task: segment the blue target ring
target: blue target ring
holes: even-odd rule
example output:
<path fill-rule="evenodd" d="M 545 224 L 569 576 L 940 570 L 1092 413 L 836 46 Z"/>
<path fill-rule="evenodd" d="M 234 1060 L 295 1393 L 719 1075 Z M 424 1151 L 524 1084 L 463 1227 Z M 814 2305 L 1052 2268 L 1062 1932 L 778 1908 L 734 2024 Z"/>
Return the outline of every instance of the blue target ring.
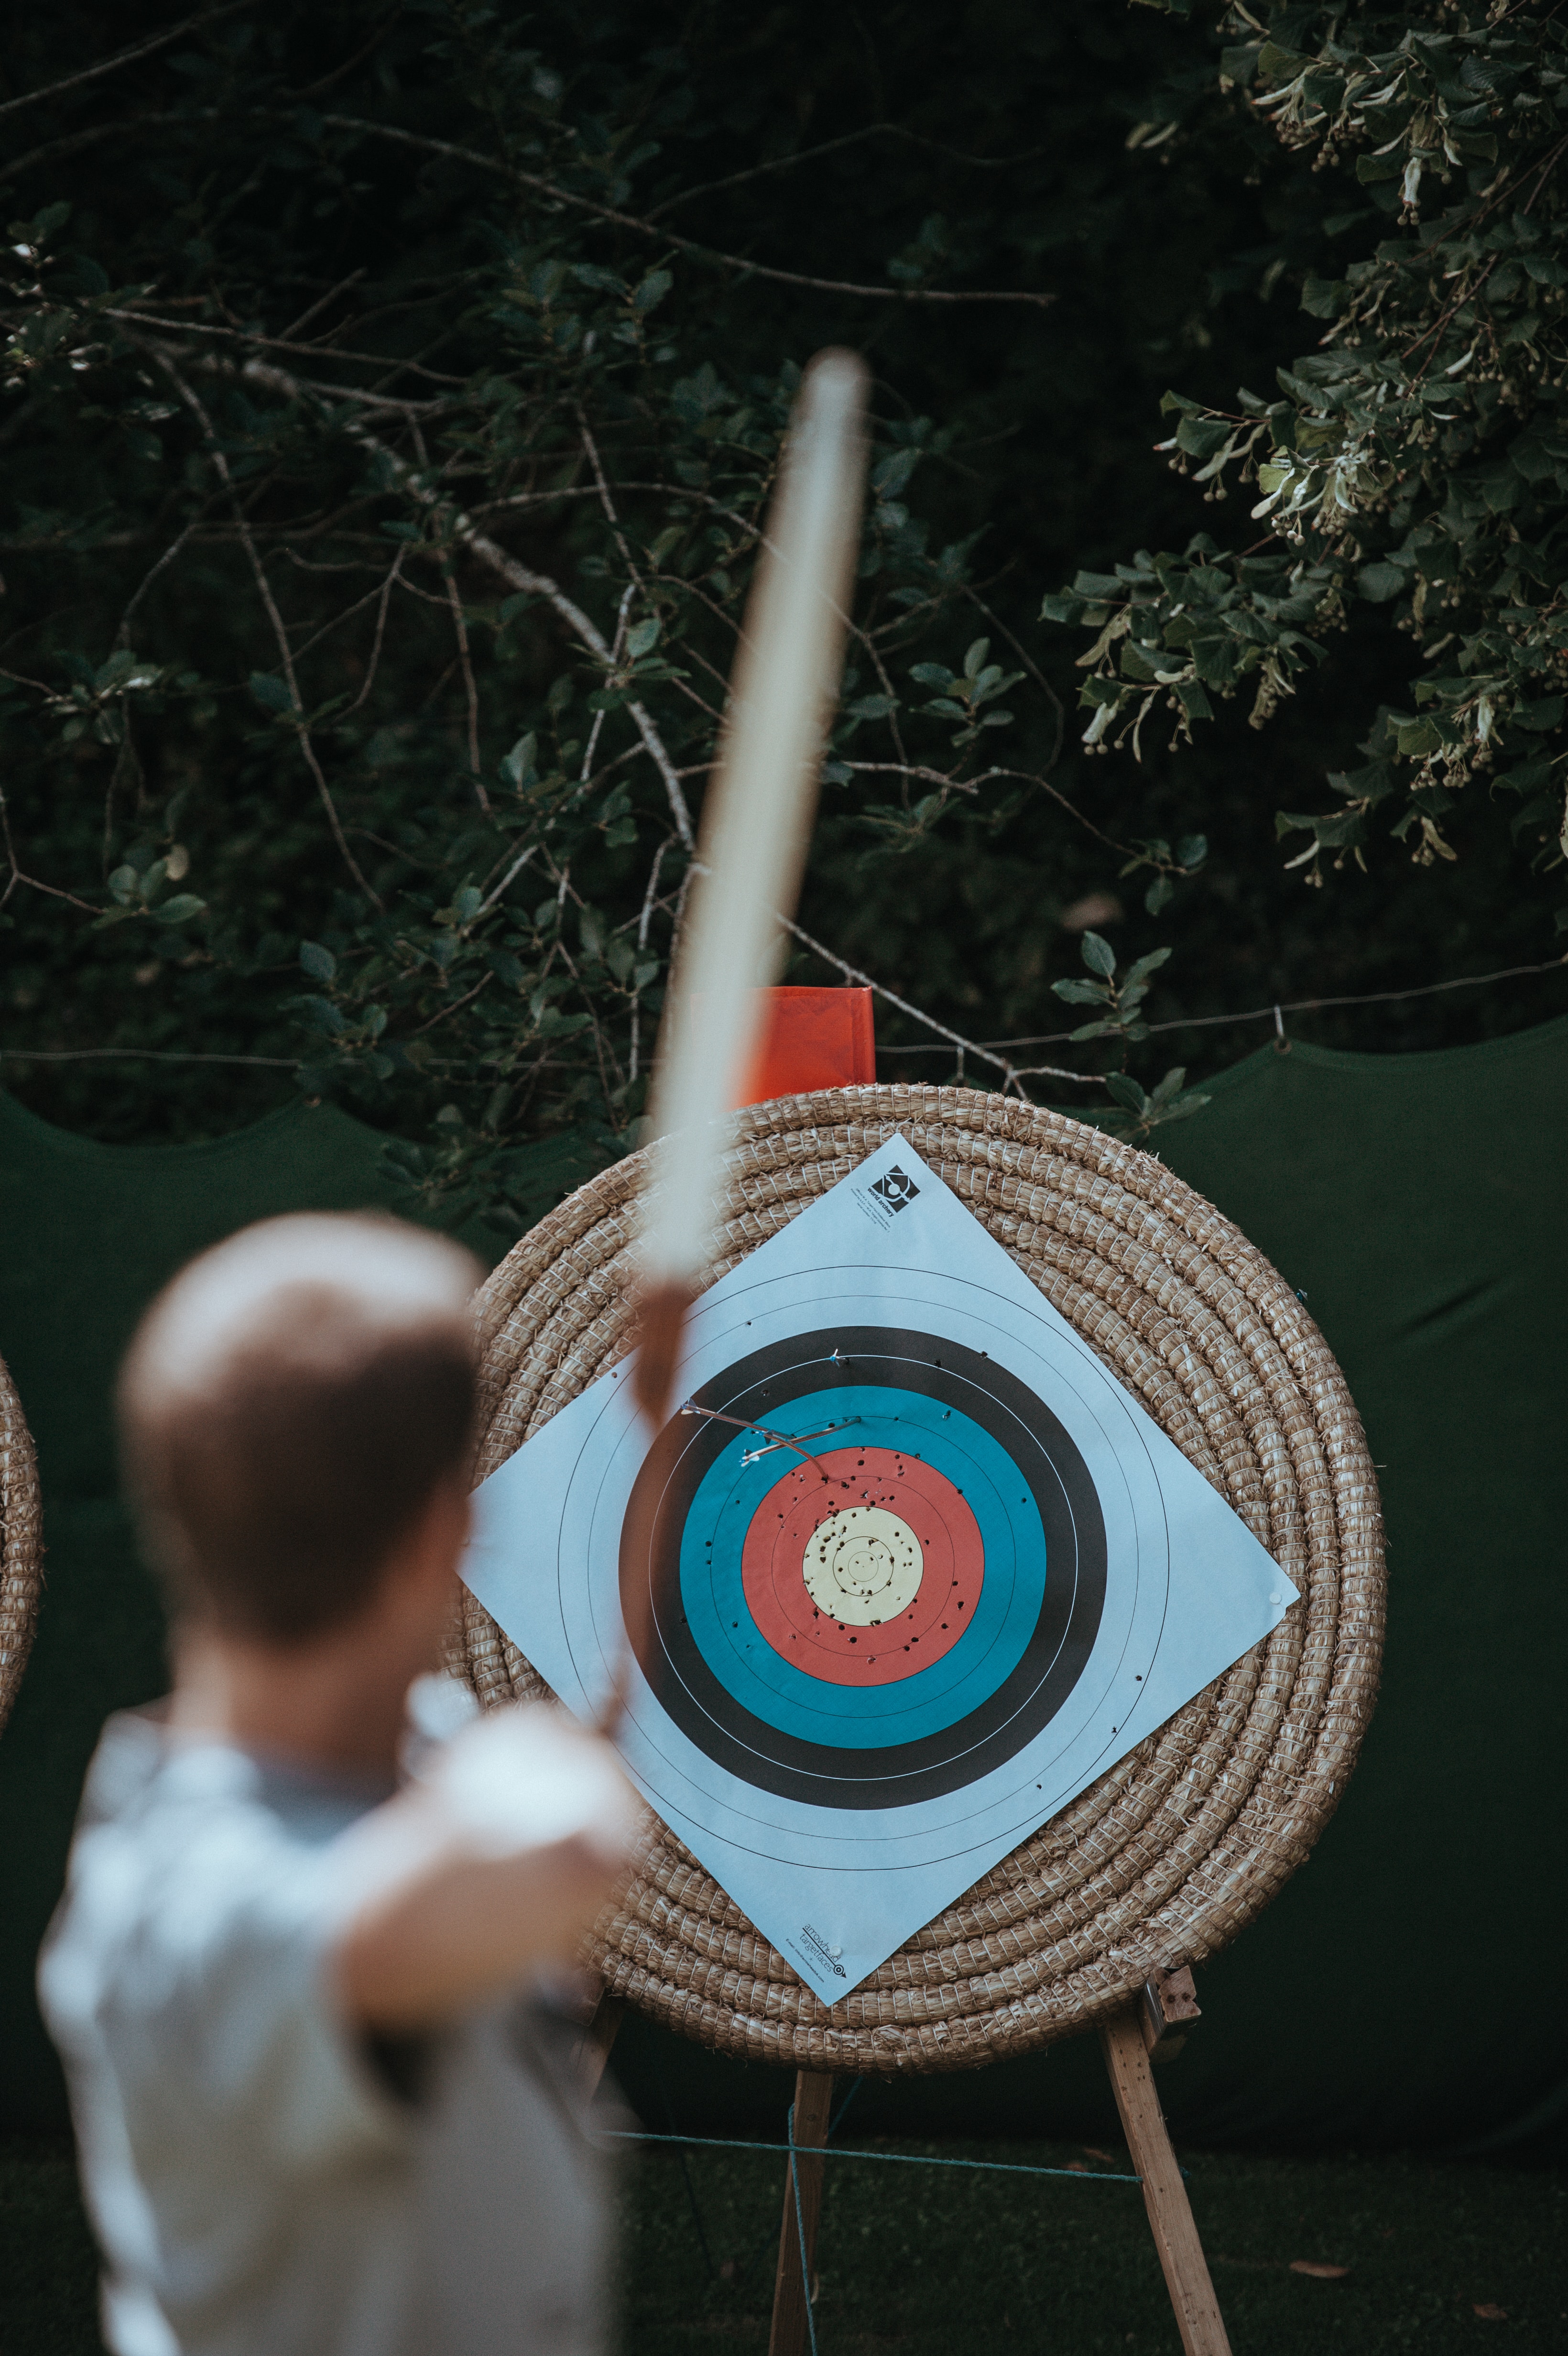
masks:
<path fill-rule="evenodd" d="M 1106 1529 L 1092 1475 L 1067 1429 L 1023 1382 L 983 1355 L 939 1336 L 902 1328 L 859 1327 L 804 1333 L 749 1353 L 709 1380 L 661 1433 L 641 1466 L 623 1519 L 620 1558 L 623 1616 L 650 1688 L 675 1725 L 714 1763 L 752 1786 L 815 1804 L 857 1809 L 907 1805 L 964 1789 L 1026 1748 L 1073 1693 L 1097 1636 L 1105 1595 Z M 937 1658 L 887 1683 L 838 1682 L 784 1656 L 752 1619 L 741 1574 L 746 1531 L 783 1469 L 776 1451 L 744 1465 L 763 1432 L 813 1434 L 808 1452 L 828 1456 L 850 1440 L 882 1457 L 900 1452 L 961 1494 L 984 1556 L 973 1624 L 947 1637 Z"/>
<path fill-rule="evenodd" d="M 917 1455 L 943 1473 L 964 1496 L 979 1526 L 985 1554 L 985 1580 L 973 1622 L 953 1648 L 914 1677 L 867 1690 L 824 1683 L 783 1658 L 755 1626 L 741 1580 L 741 1547 L 752 1516 L 779 1477 L 782 1457 L 773 1452 L 749 1466 L 742 1460 L 757 1445 L 754 1433 L 732 1432 L 704 1473 L 686 1515 L 679 1556 L 681 1600 L 693 1639 L 708 1667 L 736 1702 L 769 1726 L 810 1741 L 871 1751 L 942 1732 L 970 1715 L 1018 1669 L 1039 1622 L 1047 1584 L 1047 1543 L 1039 1505 L 1000 1442 L 972 1417 L 910 1388 L 853 1386 L 798 1393 L 769 1423 L 780 1432 L 820 1433 L 826 1424 L 853 1425 L 853 1443 Z M 812 1440 L 807 1453 L 823 1454 L 845 1444 L 848 1432 Z"/>

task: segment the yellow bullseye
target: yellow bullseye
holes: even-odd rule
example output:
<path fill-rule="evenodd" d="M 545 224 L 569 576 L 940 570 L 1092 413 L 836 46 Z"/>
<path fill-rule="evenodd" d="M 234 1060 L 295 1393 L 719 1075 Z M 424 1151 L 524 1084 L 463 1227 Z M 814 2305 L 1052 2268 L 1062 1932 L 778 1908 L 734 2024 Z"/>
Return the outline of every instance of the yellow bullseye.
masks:
<path fill-rule="evenodd" d="M 924 1560 L 919 1540 L 905 1520 L 880 1506 L 845 1507 L 830 1515 L 813 1534 L 805 1550 L 802 1567 L 805 1588 L 817 1610 L 838 1623 L 874 1627 L 907 1611 L 920 1590 Z"/>

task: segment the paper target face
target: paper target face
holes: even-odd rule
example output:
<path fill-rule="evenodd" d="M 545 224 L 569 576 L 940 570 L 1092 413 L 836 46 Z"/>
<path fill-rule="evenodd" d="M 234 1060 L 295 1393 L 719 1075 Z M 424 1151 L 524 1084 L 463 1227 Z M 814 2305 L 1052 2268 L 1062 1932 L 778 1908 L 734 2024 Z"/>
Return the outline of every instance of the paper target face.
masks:
<path fill-rule="evenodd" d="M 656 1436 L 642 1425 L 619 1367 L 567 1406 L 483 1485 L 464 1577 L 568 1706 L 592 1718 L 638 1637 L 620 1748 L 651 1804 L 818 1994 L 830 2003 L 1276 1624 L 1296 1592 L 1253 1535 L 908 1145 L 896 1139 L 700 1298 L 688 1325 L 677 1411 Z"/>
<path fill-rule="evenodd" d="M 996 1361 L 932 1333 L 872 1326 L 818 1330 L 749 1353 L 703 1384 L 645 1458 L 624 1524 L 620 1572 L 624 1618 L 645 1633 L 640 1667 L 658 1702 L 698 1748 L 739 1778 L 789 1800 L 842 1809 L 887 1808 L 941 1799 L 1014 1759 L 1053 1719 L 1083 1674 L 1099 1628 L 1105 1591 L 1105 1524 L 1083 1456 L 1051 1410 Z M 804 1435 L 798 1450 L 767 1435 L 787 1429 Z"/>

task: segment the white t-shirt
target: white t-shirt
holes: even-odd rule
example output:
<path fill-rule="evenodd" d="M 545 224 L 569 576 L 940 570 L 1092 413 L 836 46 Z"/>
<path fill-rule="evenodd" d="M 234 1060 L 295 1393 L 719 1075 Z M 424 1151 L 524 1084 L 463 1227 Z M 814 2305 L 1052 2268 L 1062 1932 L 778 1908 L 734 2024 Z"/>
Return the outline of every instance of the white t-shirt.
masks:
<path fill-rule="evenodd" d="M 516 2001 L 419 2043 L 371 2051 L 337 2012 L 327 1975 L 337 1836 L 387 1793 L 314 1778 L 221 1743 L 171 1743 L 155 1719 L 133 1712 L 110 1720 L 90 1771 L 64 1896 L 45 1945 L 38 1978 L 45 2015 L 66 2063 L 89 2206 L 106 2260 L 103 2330 L 114 2356 L 600 2356 L 610 2261 L 606 2166 L 570 2065 L 571 2025 Z"/>

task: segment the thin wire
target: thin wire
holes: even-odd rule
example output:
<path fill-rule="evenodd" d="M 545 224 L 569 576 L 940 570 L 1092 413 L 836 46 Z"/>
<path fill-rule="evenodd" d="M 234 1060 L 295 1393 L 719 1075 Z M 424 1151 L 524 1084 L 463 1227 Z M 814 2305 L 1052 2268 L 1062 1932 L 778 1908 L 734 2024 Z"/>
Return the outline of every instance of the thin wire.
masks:
<path fill-rule="evenodd" d="M 826 948 L 792 919 L 782 919 L 786 931 L 854 983 L 874 991 L 955 1046 L 960 1054 L 960 1071 L 964 1051 L 974 1053 L 1003 1072 L 1003 1090 L 1017 1084 L 1018 1076 L 1013 1066 L 1000 1056 L 963 1037 Z M 1104 1085 L 1104 1075 L 1077 1073 L 1064 1067 L 1035 1067 L 1038 1075 L 1093 1085 Z"/>
<path fill-rule="evenodd" d="M 1108 2171 L 982 2161 L 859 2149 L 848 2147 L 825 2145 L 819 2148 L 822 2155 L 888 2163 L 1068 2179 L 1075 2182 L 1099 2181 L 1142 2184 L 1142 2176 Z M 607 2137 L 657 2143 L 674 2143 L 728 2150 L 744 2149 L 776 2155 L 793 2147 L 768 2142 L 663 2135 L 638 2128 L 634 2130 L 601 2130 Z"/>
<path fill-rule="evenodd" d="M 0 1061 L 7 1057 L 14 1062 L 75 1060 L 100 1060 L 111 1058 L 258 1066 L 295 1070 L 301 1068 L 300 1059 L 239 1055 L 210 1054 L 185 1051 L 156 1051 L 148 1049 L 111 1047 L 107 1048 L 58 1051 L 18 1049 L 0 1049 Z"/>
<path fill-rule="evenodd" d="M 1475 976 L 1462 976 L 1404 990 L 1317 998 L 1297 1001 L 1283 1001 L 1237 1012 L 1200 1017 L 1188 1016 L 1143 1026 L 1151 1033 L 1270 1020 L 1285 1013 L 1327 1008 L 1389 1002 L 1435 994 L 1460 988 L 1487 985 L 1509 979 L 1568 969 L 1567 957 Z M 1070 1031 L 1053 1033 L 979 1043 L 990 1050 L 1019 1048 L 1064 1042 L 1073 1035 Z M 946 1050 L 932 1045 L 878 1044 L 878 1054 L 941 1053 Z"/>
<path fill-rule="evenodd" d="M 1250 1010 L 1237 1014 L 1179 1019 L 1147 1026 L 1151 1032 L 1165 1032 L 1177 1029 L 1222 1026 L 1226 1023 L 1268 1019 L 1276 1012 L 1285 1013 L 1333 1007 L 1390 1002 L 1439 993 L 1464 987 L 1481 986 L 1514 978 L 1565 969 L 1568 958 L 1560 958 L 1534 964 L 1523 965 L 1477 977 L 1458 977 L 1405 990 L 1324 997 Z"/>
<path fill-rule="evenodd" d="M 790 2170 L 797 2230 L 797 2245 L 802 2267 L 804 2304 L 811 2356 L 819 2356 L 812 2307 L 810 2268 L 805 2242 L 794 2129 L 795 2105 L 792 2102 L 787 2115 Z"/>
<path fill-rule="evenodd" d="M 717 2279 L 717 2271 L 709 2246 L 685 2148 L 683 2144 L 677 2151 L 689 2206 L 709 2280 Z M 676 2130 L 676 2121 L 662 2064 L 655 2053 L 654 2072 L 670 2130 Z"/>
<path fill-rule="evenodd" d="M 1568 969 L 1568 956 L 1475 976 L 1462 976 L 1405 990 L 1325 997 L 1278 1003 L 1227 1014 L 1180 1017 L 1142 1027 L 1150 1034 L 1272 1020 L 1284 1013 L 1401 1001 L 1462 988 L 1488 986 L 1506 980 Z M 858 984 L 869 989 L 935 1033 L 949 1045 L 941 1047 L 922 1043 L 877 1044 L 877 1055 L 938 1054 L 954 1047 L 977 1055 L 1004 1072 L 1004 1089 L 1019 1076 L 996 1051 L 1051 1044 L 1072 1039 L 1071 1031 L 985 1043 L 969 1042 L 833 953 L 792 923 L 788 928 L 812 951 Z M 295 1070 L 304 1069 L 304 1059 L 120 1047 L 73 1050 L 0 1049 L 0 1062 L 30 1063 L 48 1061 L 123 1059 L 248 1066 Z M 1104 1086 L 1104 1075 L 1033 1066 L 1034 1075 Z"/>
<path fill-rule="evenodd" d="M 827 2140 L 831 2141 L 848 2111 L 864 2083 L 864 2073 L 856 2077 L 832 2121 L 827 2131 Z"/>

